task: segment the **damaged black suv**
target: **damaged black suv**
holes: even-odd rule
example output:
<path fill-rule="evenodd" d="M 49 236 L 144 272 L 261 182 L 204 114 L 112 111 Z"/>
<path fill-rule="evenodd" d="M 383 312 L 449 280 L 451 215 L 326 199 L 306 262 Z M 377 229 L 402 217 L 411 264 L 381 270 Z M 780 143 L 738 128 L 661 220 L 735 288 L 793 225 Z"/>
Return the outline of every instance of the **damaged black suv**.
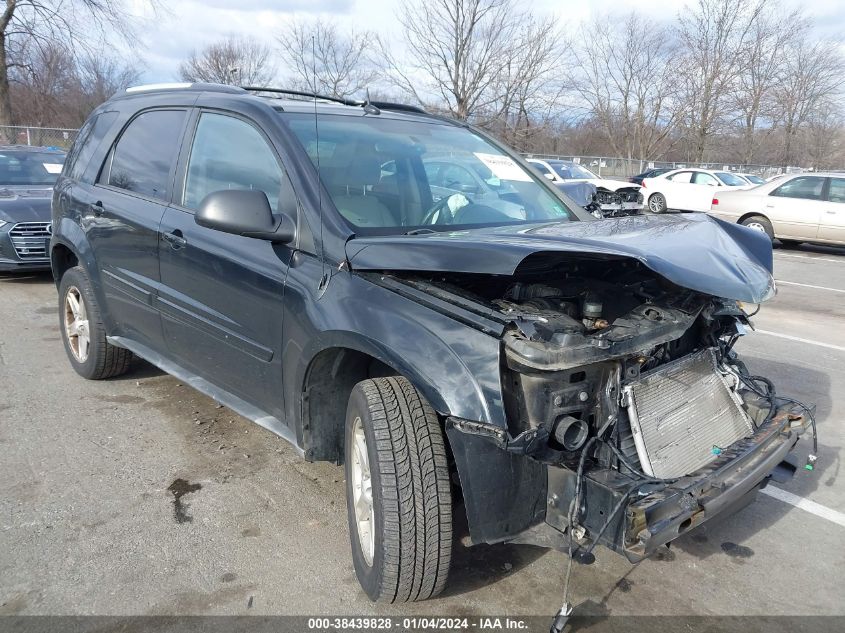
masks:
<path fill-rule="evenodd" d="M 644 216 L 596 221 L 504 147 L 472 127 L 397 104 L 301 98 L 295 93 L 198 84 L 130 89 L 97 108 L 79 134 L 54 191 L 51 262 L 59 292 L 59 323 L 70 364 L 86 379 L 104 379 L 125 372 L 138 355 L 291 442 L 306 459 L 345 463 L 352 556 L 360 583 L 372 600 L 421 600 L 440 593 L 448 578 L 453 540 L 453 515 L 465 512 L 472 543 L 520 542 L 555 547 L 586 559 L 597 543 L 638 561 L 687 530 L 749 501 L 792 449 L 811 419 L 762 377 L 751 376 L 732 348 L 749 324 L 742 302 L 757 304 L 773 296 L 771 241 L 760 233 L 703 215 Z M 475 184 L 442 174 L 444 164 L 473 169 Z"/>

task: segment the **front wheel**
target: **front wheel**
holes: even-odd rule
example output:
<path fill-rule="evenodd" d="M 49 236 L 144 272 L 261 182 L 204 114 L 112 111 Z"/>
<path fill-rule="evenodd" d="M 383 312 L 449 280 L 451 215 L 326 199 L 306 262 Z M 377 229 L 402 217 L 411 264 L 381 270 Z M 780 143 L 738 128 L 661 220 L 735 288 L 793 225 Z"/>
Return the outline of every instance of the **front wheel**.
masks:
<path fill-rule="evenodd" d="M 665 212 L 667 208 L 667 204 L 666 199 L 664 195 L 660 193 L 654 193 L 649 197 L 648 202 L 648 206 L 650 211 L 657 214 Z"/>
<path fill-rule="evenodd" d="M 437 415 L 406 378 L 390 377 L 364 380 L 354 387 L 348 403 L 345 437 L 345 463 L 348 517 L 354 568 L 360 584 L 373 601 L 398 602 L 422 600 L 438 595 L 445 586 L 451 561 L 452 531 L 452 501 L 444 438 Z"/>

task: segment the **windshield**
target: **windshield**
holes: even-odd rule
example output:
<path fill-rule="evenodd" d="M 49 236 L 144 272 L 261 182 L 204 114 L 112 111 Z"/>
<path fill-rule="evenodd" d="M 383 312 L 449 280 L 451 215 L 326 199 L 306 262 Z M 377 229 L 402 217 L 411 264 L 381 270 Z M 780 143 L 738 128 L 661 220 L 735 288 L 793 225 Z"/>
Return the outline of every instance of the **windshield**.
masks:
<path fill-rule="evenodd" d="M 733 174 L 725 172 L 716 172 L 716 176 L 726 185 L 731 186 L 747 186 L 748 183 L 741 178 Z"/>
<path fill-rule="evenodd" d="M 747 174 L 743 177 L 753 184 L 765 184 L 766 181 L 761 177 L 755 175 Z"/>
<path fill-rule="evenodd" d="M 51 186 L 55 183 L 61 171 L 65 156 L 61 153 L 53 152 L 19 151 L 0 151 L 0 186 L 24 185 Z"/>
<path fill-rule="evenodd" d="M 320 115 L 318 119 L 319 144 L 313 114 L 281 113 L 286 123 L 301 143 L 315 166 L 319 165 L 321 179 L 339 213 L 361 233 L 390 233 L 431 230 L 447 230 L 460 227 L 571 220 L 577 217 L 538 178 L 497 147 L 471 130 L 438 121 L 426 122 L 366 116 Z"/>
<path fill-rule="evenodd" d="M 562 179 L 598 179 L 598 176 L 593 173 L 589 170 L 575 163 L 555 162 L 549 164 Z"/>

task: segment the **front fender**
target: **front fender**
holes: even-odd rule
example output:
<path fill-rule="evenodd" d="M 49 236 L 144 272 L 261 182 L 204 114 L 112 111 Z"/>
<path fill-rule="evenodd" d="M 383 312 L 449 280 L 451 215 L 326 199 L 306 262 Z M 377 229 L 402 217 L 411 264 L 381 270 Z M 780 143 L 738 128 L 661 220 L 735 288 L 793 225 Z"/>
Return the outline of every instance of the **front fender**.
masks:
<path fill-rule="evenodd" d="M 337 317 L 346 323 L 337 323 L 335 328 L 323 331 L 304 348 L 296 379 L 297 385 L 304 385 L 310 362 L 321 352 L 334 348 L 346 348 L 366 354 L 380 361 L 411 381 L 440 415 L 458 417 L 506 426 L 502 405 L 499 372 L 500 343 L 498 339 L 477 331 L 397 295 L 390 295 L 391 308 L 382 303 L 348 297 L 344 304 L 343 314 Z"/>

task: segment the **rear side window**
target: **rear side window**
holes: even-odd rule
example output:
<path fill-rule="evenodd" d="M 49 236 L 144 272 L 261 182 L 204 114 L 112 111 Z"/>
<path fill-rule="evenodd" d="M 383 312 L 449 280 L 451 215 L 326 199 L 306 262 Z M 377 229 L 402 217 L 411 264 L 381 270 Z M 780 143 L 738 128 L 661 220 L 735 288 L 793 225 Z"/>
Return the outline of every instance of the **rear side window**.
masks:
<path fill-rule="evenodd" d="M 274 153 L 262 135 L 252 125 L 234 117 L 211 113 L 203 113 L 199 120 L 188 166 L 182 206 L 196 210 L 203 198 L 213 192 L 223 190 L 260 190 L 267 195 L 271 208 L 276 209 L 280 192 L 282 173 Z"/>
<path fill-rule="evenodd" d="M 845 203 L 845 178 L 830 178 L 829 200 L 832 202 Z"/>
<path fill-rule="evenodd" d="M 821 200 L 824 182 L 824 178 L 815 176 L 801 176 L 789 180 L 773 191 L 769 195 L 780 197 L 784 197 L 817 200 Z"/>
<path fill-rule="evenodd" d="M 65 162 L 64 174 L 76 181 L 91 182 L 96 176 L 96 170 L 93 177 L 84 178 L 87 167 L 95 151 L 105 135 L 111 127 L 117 116 L 117 111 L 108 111 L 92 117 L 84 124 L 77 137 Z"/>
<path fill-rule="evenodd" d="M 180 138 L 186 115 L 185 110 L 156 110 L 143 113 L 131 121 L 118 140 L 115 148 L 106 184 L 139 194 L 167 201 L 170 193 L 171 172 L 178 150 Z"/>

